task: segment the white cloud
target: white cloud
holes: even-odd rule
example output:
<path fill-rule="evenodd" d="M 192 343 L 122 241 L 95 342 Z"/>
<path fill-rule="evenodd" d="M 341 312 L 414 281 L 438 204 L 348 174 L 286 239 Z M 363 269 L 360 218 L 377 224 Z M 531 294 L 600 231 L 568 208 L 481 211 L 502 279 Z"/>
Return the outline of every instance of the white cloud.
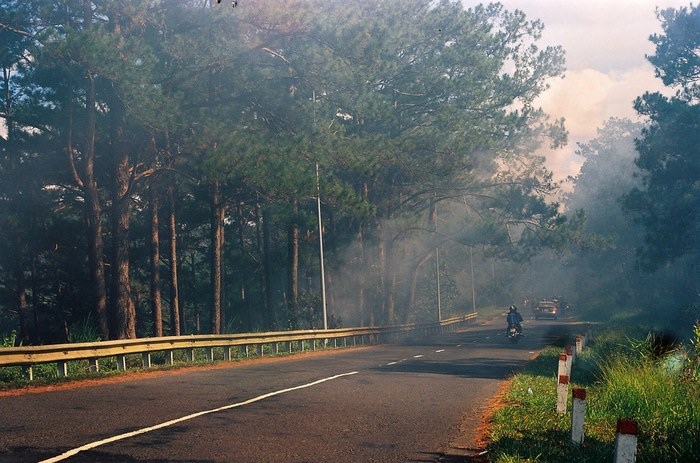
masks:
<path fill-rule="evenodd" d="M 654 46 L 649 40 L 650 35 L 663 32 L 655 12 L 656 8 L 678 8 L 690 5 L 690 1 L 676 0 L 499 0 L 507 10 L 522 10 L 530 20 L 540 19 L 545 27 L 540 45 L 560 45 L 565 50 L 567 71 L 563 79 L 553 81 L 550 89 L 537 101 L 553 118 L 564 117 L 570 134 L 569 145 L 564 148 L 546 153 L 548 164 L 559 180 L 577 173 L 583 160 L 574 154 L 579 142 L 587 142 L 596 135 L 596 129 L 611 117 L 628 117 L 636 121 L 637 116 L 633 109 L 633 100 L 645 92 L 662 90 L 662 86 L 645 56 L 654 52 Z M 476 0 L 461 0 L 466 8 L 483 2 Z"/>

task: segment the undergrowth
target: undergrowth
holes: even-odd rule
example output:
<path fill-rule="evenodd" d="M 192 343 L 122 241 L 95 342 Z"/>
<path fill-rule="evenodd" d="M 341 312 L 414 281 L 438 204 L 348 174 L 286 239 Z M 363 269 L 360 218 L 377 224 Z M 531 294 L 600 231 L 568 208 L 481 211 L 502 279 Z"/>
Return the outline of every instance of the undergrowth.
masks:
<path fill-rule="evenodd" d="M 583 444 L 573 444 L 570 439 L 570 411 L 563 415 L 556 415 L 556 382 L 559 348 L 547 348 L 519 374 L 513 377 L 505 399 L 505 407 L 494 414 L 490 434 L 489 454 L 491 463 L 570 462 L 575 463 L 613 461 L 616 422 L 619 417 L 637 421 L 639 429 L 637 462 L 684 462 L 700 460 L 700 383 L 698 373 L 698 362 L 700 343 L 700 326 L 695 325 L 694 338 L 686 344 L 666 345 L 659 348 L 661 341 L 653 330 L 644 335 L 612 330 L 603 332 L 595 338 L 595 343 L 578 356 L 572 372 L 572 387 L 583 387 L 587 390 L 585 436 Z"/>

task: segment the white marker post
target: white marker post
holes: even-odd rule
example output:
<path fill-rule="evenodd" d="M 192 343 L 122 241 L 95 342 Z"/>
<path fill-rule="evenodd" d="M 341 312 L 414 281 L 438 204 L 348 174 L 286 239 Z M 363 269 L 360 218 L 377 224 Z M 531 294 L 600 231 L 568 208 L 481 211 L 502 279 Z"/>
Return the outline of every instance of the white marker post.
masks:
<path fill-rule="evenodd" d="M 584 439 L 584 425 L 586 409 L 586 390 L 583 388 L 574 388 L 572 392 L 572 414 L 571 437 L 572 442 L 576 444 L 581 444 Z"/>
<path fill-rule="evenodd" d="M 584 345 L 584 341 L 582 336 L 576 336 L 576 344 L 575 351 L 576 355 L 578 355 L 582 353 Z"/>
<path fill-rule="evenodd" d="M 557 401 L 556 412 L 559 414 L 563 414 L 566 412 L 568 399 L 568 395 L 569 375 L 562 375 L 558 377 L 557 394 Z"/>
<path fill-rule="evenodd" d="M 557 378 L 563 375 L 568 375 L 567 365 L 567 361 L 568 357 L 567 357 L 566 353 L 560 353 L 559 356 Z"/>
<path fill-rule="evenodd" d="M 567 371 L 566 375 L 570 377 L 572 368 L 575 358 L 575 351 L 573 347 L 569 345 L 565 349 L 567 357 Z"/>
<path fill-rule="evenodd" d="M 628 419 L 618 419 L 617 424 L 614 463 L 636 463 L 638 427 L 636 422 Z"/>

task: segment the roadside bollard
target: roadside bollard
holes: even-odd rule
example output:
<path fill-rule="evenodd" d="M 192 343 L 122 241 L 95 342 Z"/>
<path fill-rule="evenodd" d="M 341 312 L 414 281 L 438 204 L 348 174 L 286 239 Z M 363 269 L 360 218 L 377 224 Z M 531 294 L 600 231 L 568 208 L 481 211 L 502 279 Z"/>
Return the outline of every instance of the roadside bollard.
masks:
<path fill-rule="evenodd" d="M 569 376 L 571 375 L 572 366 L 575 358 L 575 354 L 574 350 L 572 346 L 566 346 L 565 350 L 567 357 L 567 366 L 566 364 L 567 370 L 566 375 Z"/>
<path fill-rule="evenodd" d="M 567 375 L 567 357 L 566 353 L 560 353 L 559 356 L 557 378 L 563 375 Z"/>
<path fill-rule="evenodd" d="M 614 463 L 635 463 L 636 458 L 638 427 L 636 422 L 628 419 L 618 419 L 617 424 L 617 429 L 615 447 L 615 452 Z"/>
<path fill-rule="evenodd" d="M 582 336 L 576 336 L 575 352 L 577 356 L 578 355 L 582 353 L 584 345 L 584 341 Z"/>
<path fill-rule="evenodd" d="M 566 412 L 567 406 L 569 375 L 562 375 L 558 377 L 557 394 L 557 401 L 556 412 L 559 414 L 563 414 Z"/>
<path fill-rule="evenodd" d="M 583 388 L 574 388 L 572 392 L 572 414 L 571 437 L 573 443 L 580 444 L 584 441 L 584 425 L 586 409 L 586 390 Z"/>

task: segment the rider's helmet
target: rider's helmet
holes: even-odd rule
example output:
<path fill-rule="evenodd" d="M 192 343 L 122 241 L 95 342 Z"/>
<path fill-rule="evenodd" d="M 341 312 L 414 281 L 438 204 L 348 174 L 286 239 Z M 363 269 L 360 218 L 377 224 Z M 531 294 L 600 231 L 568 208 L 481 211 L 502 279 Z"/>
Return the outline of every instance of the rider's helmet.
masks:
<path fill-rule="evenodd" d="M 511 305 L 509 309 L 509 312 L 517 312 L 517 310 L 518 310 L 516 306 L 512 305 Z"/>

